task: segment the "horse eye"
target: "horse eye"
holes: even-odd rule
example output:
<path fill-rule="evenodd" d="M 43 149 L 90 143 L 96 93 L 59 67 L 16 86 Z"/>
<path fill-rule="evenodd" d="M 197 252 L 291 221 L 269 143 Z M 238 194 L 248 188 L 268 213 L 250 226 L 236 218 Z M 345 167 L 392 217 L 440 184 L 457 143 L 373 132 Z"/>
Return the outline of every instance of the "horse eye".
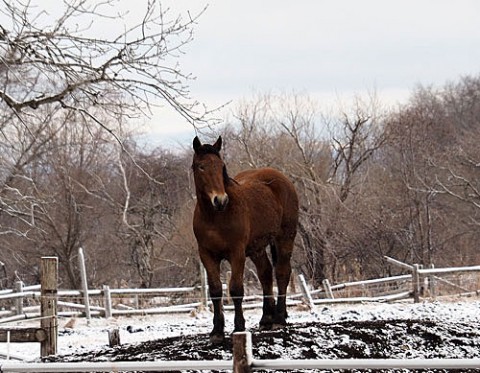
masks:
<path fill-rule="evenodd" d="M 206 170 L 205 169 L 204 166 L 200 165 L 197 165 L 197 169 L 202 172 Z"/>

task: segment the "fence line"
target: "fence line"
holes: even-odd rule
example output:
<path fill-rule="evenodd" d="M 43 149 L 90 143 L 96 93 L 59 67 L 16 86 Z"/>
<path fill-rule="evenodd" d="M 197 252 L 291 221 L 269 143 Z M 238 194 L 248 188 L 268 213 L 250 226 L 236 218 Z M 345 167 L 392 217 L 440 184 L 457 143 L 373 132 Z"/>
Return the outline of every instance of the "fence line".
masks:
<path fill-rule="evenodd" d="M 267 369 L 276 370 L 311 369 L 432 369 L 480 369 L 480 359 L 390 359 L 329 359 L 315 360 L 311 359 L 301 360 L 261 360 L 253 359 L 249 370 L 242 371 Z M 196 361 L 154 361 L 132 362 L 124 361 L 118 362 L 44 363 L 26 363 L 9 361 L 4 363 L 0 363 L 0 371 L 13 373 L 38 372 L 52 373 L 67 372 L 107 372 L 161 371 L 196 370 L 234 370 L 232 361 L 206 360 Z"/>
<path fill-rule="evenodd" d="M 412 297 L 418 302 L 424 284 L 422 280 L 426 278 L 429 282 L 430 294 L 435 297 L 437 292 L 435 288 L 442 284 L 451 288 L 456 288 L 465 294 L 478 294 L 476 287 L 473 291 L 437 276 L 444 274 L 476 272 L 480 271 L 480 266 L 445 268 L 433 268 L 425 269 L 407 264 L 387 257 L 387 261 L 404 269 L 410 269 L 414 273 L 404 275 L 350 282 L 332 285 L 325 281 L 323 288 L 311 290 L 307 285 L 303 275 L 299 274 L 301 293 L 287 294 L 288 306 L 294 306 L 303 302 L 311 308 L 316 305 L 363 302 L 389 302 Z M 58 315 L 67 317 L 86 315 L 85 293 L 96 302 L 88 307 L 93 316 L 102 316 L 106 317 L 139 314 L 143 315 L 179 312 L 190 312 L 203 305 L 209 305 L 211 301 L 203 299 L 207 291 L 199 286 L 172 288 L 135 289 L 131 288 L 121 289 L 112 289 L 105 285 L 103 289 L 71 290 L 58 290 L 58 306 L 65 310 L 59 310 Z M 34 308 L 23 307 L 23 299 L 39 300 L 42 296 L 38 290 L 40 285 L 19 286 L 17 293 L 14 288 L 0 291 L 0 301 L 5 300 L 15 301 L 15 309 L 0 311 L 0 323 L 9 322 L 38 316 L 38 312 L 33 312 Z M 187 298 L 194 301 L 183 304 L 169 305 L 161 305 L 138 309 L 139 297 L 146 298 L 166 296 L 170 302 L 172 294 L 182 295 L 181 300 Z M 262 307 L 261 295 L 244 296 L 244 309 Z M 382 295 L 365 295 L 366 288 L 373 285 L 386 286 L 387 291 Z M 125 306 L 120 304 L 113 308 L 112 299 L 119 299 L 132 296 L 133 307 Z M 342 290 L 359 288 L 364 295 L 358 296 L 350 293 L 346 296 L 341 296 Z M 77 298 L 82 300 L 83 304 L 76 303 L 64 300 L 64 298 Z M 226 297 L 225 310 L 233 309 Z"/>

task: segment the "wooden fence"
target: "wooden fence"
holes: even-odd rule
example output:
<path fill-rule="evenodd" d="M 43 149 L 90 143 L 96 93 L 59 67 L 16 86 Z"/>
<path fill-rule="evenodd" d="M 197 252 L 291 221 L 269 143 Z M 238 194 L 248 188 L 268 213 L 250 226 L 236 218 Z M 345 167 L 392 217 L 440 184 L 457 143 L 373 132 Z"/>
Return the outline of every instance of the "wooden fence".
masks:
<path fill-rule="evenodd" d="M 0 315 L 0 323 L 28 317 L 28 312 L 33 310 L 24 305 L 25 300 L 40 303 L 41 319 L 40 328 L 17 328 L 11 327 L 0 330 L 0 342 L 41 342 L 41 356 L 55 354 L 57 341 L 57 307 L 75 311 L 63 311 L 63 315 L 82 314 L 92 316 L 112 316 L 136 313 L 140 314 L 190 311 L 202 305 L 208 305 L 205 287 L 195 287 L 152 289 L 111 289 L 105 285 L 102 289 L 92 290 L 85 286 L 80 290 L 56 290 L 57 258 L 42 258 L 42 275 L 41 285 L 25 287 L 19 282 L 13 290 L 0 290 L 0 301 L 14 302 L 11 310 L 4 310 Z M 480 368 L 480 359 L 396 359 L 380 360 L 372 359 L 298 360 L 253 360 L 250 333 L 234 333 L 233 361 L 188 361 L 69 363 L 21 363 L 8 361 L 0 364 L 0 372 L 46 372 L 129 371 L 161 371 L 194 369 L 229 370 L 236 372 L 248 372 L 259 369 L 289 370 L 294 369 L 441 369 Z M 411 274 L 385 278 L 331 285 L 325 280 L 322 289 L 311 290 L 302 274 L 297 277 L 302 292 L 288 295 L 288 305 L 295 305 L 302 302 L 314 308 L 317 304 L 365 301 L 387 301 L 411 297 L 417 302 L 428 287 L 430 293 L 437 293 L 439 282 L 461 291 L 473 290 L 440 277 L 446 275 L 477 274 L 480 270 L 480 266 L 453 268 L 434 268 L 424 269 L 417 265 L 410 266 L 388 257 L 389 262 L 411 271 Z M 172 294 L 183 298 L 182 294 L 197 299 L 193 302 L 142 309 L 135 308 L 127 309 L 122 302 L 113 307 L 115 297 L 132 297 L 138 306 L 141 302 L 140 298 L 161 297 L 164 302 L 171 303 Z M 261 296 L 253 295 L 246 298 L 252 302 L 245 304 L 245 308 L 262 306 Z M 373 296 L 367 293 L 370 286 L 381 286 L 383 290 L 382 294 Z M 80 299 L 84 302 L 65 301 L 65 299 Z M 352 297 L 342 297 L 346 292 L 356 295 Z M 477 294 L 476 279 L 473 294 Z"/>
<path fill-rule="evenodd" d="M 40 342 L 40 352 L 41 356 L 46 356 L 56 354 L 57 350 L 57 338 L 58 334 L 57 313 L 57 289 L 58 267 L 58 259 L 55 257 L 43 257 L 41 263 L 41 279 L 39 299 L 40 299 L 40 327 L 0 327 L 0 342 L 13 343 L 36 342 Z M 11 294 L 16 298 L 16 306 L 17 310 L 23 310 L 22 297 L 18 296 L 23 293 L 19 287 L 20 293 Z"/>
<path fill-rule="evenodd" d="M 300 289 L 300 292 L 292 291 L 287 295 L 287 306 L 305 304 L 313 309 L 317 305 L 363 302 L 387 302 L 410 298 L 417 302 L 423 297 L 435 297 L 447 294 L 477 294 L 478 290 L 480 266 L 452 268 L 434 268 L 424 269 L 419 266 L 406 264 L 387 257 L 388 262 L 412 272 L 410 274 L 331 285 L 326 279 L 320 289 L 311 289 L 302 274 L 291 278 L 295 285 L 292 289 Z M 208 291 L 204 280 L 202 286 L 170 288 L 136 289 L 113 289 L 105 285 L 100 289 L 89 289 L 86 285 L 86 275 L 83 273 L 84 283 L 83 290 L 57 290 L 57 298 L 58 315 L 62 317 L 82 316 L 91 317 L 103 317 L 191 312 L 201 307 L 207 307 L 211 304 L 207 298 Z M 19 281 L 13 290 L 0 290 L 0 308 L 3 304 L 0 314 L 0 324 L 40 316 L 41 285 L 25 286 Z M 262 296 L 258 294 L 244 296 L 244 309 L 262 308 Z M 233 305 L 229 304 L 227 283 L 225 284 L 226 310 L 233 310 Z M 470 276 L 468 283 L 460 280 Z M 445 289 L 451 290 L 445 294 Z"/>

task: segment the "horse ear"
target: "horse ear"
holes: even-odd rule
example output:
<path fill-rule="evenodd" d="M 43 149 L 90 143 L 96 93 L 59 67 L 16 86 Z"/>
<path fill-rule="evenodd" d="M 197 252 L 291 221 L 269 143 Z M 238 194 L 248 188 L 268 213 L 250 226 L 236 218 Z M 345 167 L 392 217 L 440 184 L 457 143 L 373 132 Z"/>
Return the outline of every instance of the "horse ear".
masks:
<path fill-rule="evenodd" d="M 222 138 L 220 135 L 217 140 L 213 145 L 214 148 L 219 152 L 220 152 L 222 145 Z"/>
<path fill-rule="evenodd" d="M 194 140 L 193 141 L 193 148 L 196 153 L 198 150 L 202 145 L 198 137 L 199 136 L 195 136 Z"/>

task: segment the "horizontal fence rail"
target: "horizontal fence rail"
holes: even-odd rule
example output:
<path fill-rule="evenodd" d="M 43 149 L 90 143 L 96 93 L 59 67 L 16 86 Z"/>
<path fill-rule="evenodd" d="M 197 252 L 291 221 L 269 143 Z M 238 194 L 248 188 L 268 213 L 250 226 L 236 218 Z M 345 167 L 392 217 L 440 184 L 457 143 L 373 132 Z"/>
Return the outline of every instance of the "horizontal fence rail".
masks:
<path fill-rule="evenodd" d="M 480 281 L 476 273 L 480 272 L 480 266 L 445 268 L 422 268 L 417 265 L 406 264 L 392 258 L 386 257 L 387 262 L 412 273 L 403 275 L 349 282 L 330 285 L 326 279 L 321 287 L 315 290 L 308 286 L 302 274 L 292 278 L 294 285 L 287 296 L 287 306 L 294 306 L 303 304 L 312 309 L 317 305 L 363 302 L 391 302 L 403 299 L 412 298 L 417 302 L 424 296 L 436 297 L 440 292 L 463 295 L 478 294 L 477 285 Z M 100 289 L 74 290 L 58 289 L 58 298 L 59 316 L 65 317 L 82 316 L 103 317 L 158 314 L 193 311 L 201 307 L 208 307 L 211 303 L 208 297 L 208 285 L 202 286 L 187 286 L 175 288 L 152 288 L 144 289 L 126 288 L 110 289 L 107 285 Z M 0 306 L 5 306 L 0 312 L 0 324 L 31 318 L 39 317 L 40 285 L 25 286 L 17 283 L 15 289 L 0 290 Z M 244 309 L 262 308 L 262 296 L 258 294 L 244 296 Z M 228 285 L 224 284 L 226 310 L 234 309 L 228 295 Z M 472 276 L 469 284 L 457 280 L 461 276 Z M 28 306 L 22 303 L 26 300 L 30 300 Z"/>
<path fill-rule="evenodd" d="M 307 369 L 424 369 L 480 369 L 480 359 L 358 359 L 350 359 L 300 360 L 255 360 L 251 361 L 250 370 L 259 370 L 263 369 L 280 370 Z M 142 362 L 111 362 L 33 363 L 10 362 L 0 363 L 0 372 L 24 373 L 29 372 L 50 372 L 54 373 L 63 372 L 112 372 L 122 371 L 126 372 L 143 371 L 167 371 L 190 370 L 233 370 L 233 361 L 210 361 L 200 360 L 198 361 L 164 361 Z"/>
<path fill-rule="evenodd" d="M 253 360 L 251 369 L 271 369 L 280 370 L 303 369 L 468 369 L 480 368 L 480 359 L 414 359 L 410 360 L 406 359 L 339 359 L 337 360 L 333 359 L 327 360 Z"/>

